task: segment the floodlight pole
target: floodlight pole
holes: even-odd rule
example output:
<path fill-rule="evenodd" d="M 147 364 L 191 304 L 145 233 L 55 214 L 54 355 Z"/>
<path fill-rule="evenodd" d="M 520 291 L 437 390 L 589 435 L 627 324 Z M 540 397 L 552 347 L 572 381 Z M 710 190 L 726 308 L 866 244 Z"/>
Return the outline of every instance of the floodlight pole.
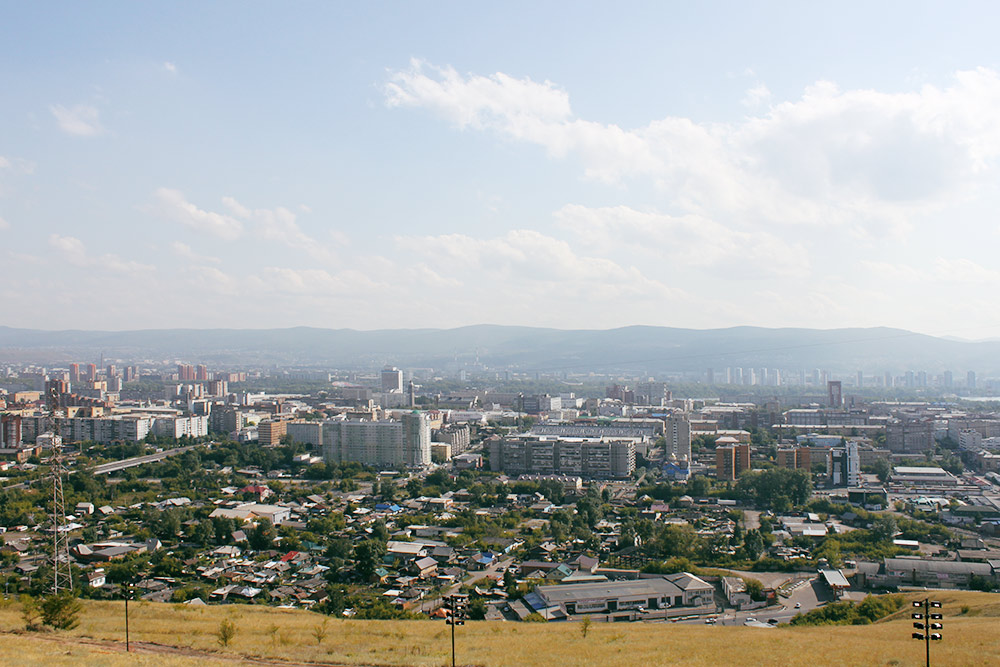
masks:
<path fill-rule="evenodd" d="M 941 603 L 926 598 L 922 601 L 912 601 L 912 607 L 922 609 L 923 613 L 916 612 L 911 615 L 914 621 L 921 621 L 913 623 L 913 628 L 924 631 L 911 633 L 912 638 L 925 641 L 925 667 L 930 667 L 930 659 L 929 648 L 931 640 L 942 640 L 942 634 L 931 631 L 942 629 L 942 623 L 938 622 L 944 617 L 938 612 L 931 613 L 932 608 L 937 609 L 941 608 Z"/>
<path fill-rule="evenodd" d="M 127 585 L 124 587 L 125 609 L 125 620 L 126 642 L 126 651 L 130 652 L 129 622 L 128 609 L 129 592 Z"/>

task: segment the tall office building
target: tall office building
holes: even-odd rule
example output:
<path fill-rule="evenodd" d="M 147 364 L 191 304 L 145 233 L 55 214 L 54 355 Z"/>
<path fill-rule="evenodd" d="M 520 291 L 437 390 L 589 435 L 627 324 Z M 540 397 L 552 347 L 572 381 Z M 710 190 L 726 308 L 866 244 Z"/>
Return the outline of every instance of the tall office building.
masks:
<path fill-rule="evenodd" d="M 79 383 L 81 379 L 80 372 L 80 367 L 78 363 L 72 363 L 69 365 L 70 379 L 71 384 L 75 385 Z"/>
<path fill-rule="evenodd" d="M 975 371 L 970 370 L 967 374 L 967 387 L 970 389 L 977 389 L 977 380 Z"/>

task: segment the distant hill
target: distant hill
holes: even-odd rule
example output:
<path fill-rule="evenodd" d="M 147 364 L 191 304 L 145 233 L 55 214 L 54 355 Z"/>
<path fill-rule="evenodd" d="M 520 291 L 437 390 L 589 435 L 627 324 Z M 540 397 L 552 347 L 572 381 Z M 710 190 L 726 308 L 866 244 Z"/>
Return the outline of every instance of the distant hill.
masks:
<path fill-rule="evenodd" d="M 388 363 L 404 366 L 458 367 L 477 360 L 491 367 L 550 372 L 624 371 L 647 372 L 720 370 L 730 366 L 789 369 L 820 368 L 840 372 L 901 372 L 908 369 L 939 373 L 950 368 L 958 379 L 970 368 L 981 374 L 996 372 L 1000 366 L 1000 341 L 964 341 L 944 339 L 893 328 L 814 329 L 743 327 L 701 330 L 663 327 L 635 326 L 606 330 L 569 330 L 493 325 L 479 325 L 450 329 L 402 329 L 367 331 L 300 327 L 284 329 L 174 329 L 126 331 L 48 331 L 0 327 L 0 361 L 38 360 L 48 363 L 91 360 L 101 356 L 131 360 L 160 360 L 181 359 L 219 364 L 270 364 L 369 368 Z"/>

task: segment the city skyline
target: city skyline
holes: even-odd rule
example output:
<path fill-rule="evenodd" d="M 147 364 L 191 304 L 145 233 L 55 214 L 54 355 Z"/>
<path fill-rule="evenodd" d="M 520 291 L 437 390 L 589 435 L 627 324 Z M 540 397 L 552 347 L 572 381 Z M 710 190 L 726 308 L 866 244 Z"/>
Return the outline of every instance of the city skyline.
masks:
<path fill-rule="evenodd" d="M 8 274 L 3 290 L 8 326 L 48 329 L 253 328 L 296 326 L 366 329 L 463 326 L 481 322 L 598 330 L 638 324 L 702 329 L 740 325 L 820 328 L 886 326 L 975 340 L 1000 336 L 988 293 L 1000 283 L 990 250 L 997 238 L 995 172 L 1000 140 L 991 126 L 993 103 L 1000 95 L 1000 54 L 988 29 L 998 10 L 990 4 L 879 6 L 849 3 L 836 8 L 715 3 L 692 7 L 637 3 L 621 11 L 597 4 L 489 7 L 264 5 L 215 3 L 205 6 L 14 6 L 0 27 L 5 136 L 0 145 L 0 233 Z"/>

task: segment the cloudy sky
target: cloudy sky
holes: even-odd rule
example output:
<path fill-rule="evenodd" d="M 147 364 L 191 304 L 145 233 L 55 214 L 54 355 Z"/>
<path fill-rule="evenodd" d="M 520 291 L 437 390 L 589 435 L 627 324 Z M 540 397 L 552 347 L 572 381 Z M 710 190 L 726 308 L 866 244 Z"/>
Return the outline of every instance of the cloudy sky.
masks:
<path fill-rule="evenodd" d="M 995 296 L 1000 288 L 1000 50 L 997 3 L 846 2 L 416 3 L 109 3 L 5 4 L 0 22 L 0 285 L 5 325 L 42 328 L 275 327 L 297 325 L 358 328 L 449 327 L 481 322 L 591 329 L 640 324 L 704 328 L 739 325 L 829 327 L 883 325 L 976 339 L 1000 335 Z"/>

